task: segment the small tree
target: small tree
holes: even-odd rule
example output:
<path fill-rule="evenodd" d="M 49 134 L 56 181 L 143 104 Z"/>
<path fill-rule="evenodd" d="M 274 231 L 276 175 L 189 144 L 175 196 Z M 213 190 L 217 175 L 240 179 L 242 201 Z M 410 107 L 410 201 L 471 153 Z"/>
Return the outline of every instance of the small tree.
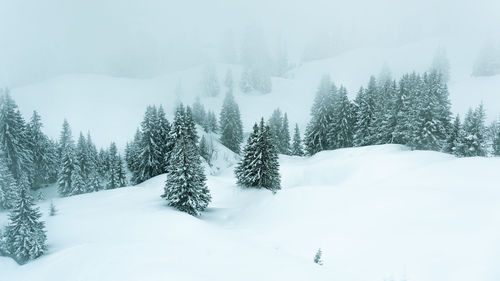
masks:
<path fill-rule="evenodd" d="M 50 206 L 49 210 L 49 214 L 50 216 L 54 216 L 56 215 L 58 211 L 55 206 L 52 200 Z"/>
<path fill-rule="evenodd" d="M 296 124 L 294 133 L 293 138 L 292 148 L 291 151 L 291 155 L 298 156 L 303 156 L 304 154 L 300 133 L 299 129 L 298 124 Z"/>
<path fill-rule="evenodd" d="M 321 258 L 322 256 L 322 252 L 321 248 L 319 248 L 316 253 L 314 257 L 314 263 L 318 264 L 319 265 L 323 265 L 323 262 Z"/>

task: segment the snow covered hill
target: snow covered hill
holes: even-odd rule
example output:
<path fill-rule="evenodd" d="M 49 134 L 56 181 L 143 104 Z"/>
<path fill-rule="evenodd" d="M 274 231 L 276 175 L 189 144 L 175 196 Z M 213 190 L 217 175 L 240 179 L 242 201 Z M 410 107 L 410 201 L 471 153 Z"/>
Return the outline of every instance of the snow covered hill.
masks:
<path fill-rule="evenodd" d="M 161 197 L 165 176 L 159 176 L 137 186 L 53 200 L 59 211 L 57 216 L 48 217 L 49 200 L 40 204 L 47 225 L 49 250 L 47 254 L 21 267 L 7 258 L 0 258 L 0 279 L 12 281 L 121 280 L 218 280 L 330 280 L 359 281 L 390 280 L 441 281 L 500 280 L 500 246 L 500 188 L 498 184 L 499 158 L 458 158 L 435 152 L 409 151 L 405 146 L 383 145 L 322 152 L 307 158 L 282 156 L 280 160 L 283 189 L 276 194 L 263 190 L 245 190 L 236 186 L 231 167 L 220 170 L 217 176 L 208 175 L 208 184 L 214 200 L 202 217 L 196 218 L 174 210 Z M 324 266 L 313 264 L 313 258 L 318 247 L 323 249 Z M 0 213 L 0 224 L 6 223 L 6 213 Z"/>
<path fill-rule="evenodd" d="M 500 112 L 500 76 L 476 78 L 471 76 L 473 62 L 480 47 L 480 41 L 476 48 L 459 44 L 449 39 L 432 39 L 396 47 L 373 47 L 347 51 L 331 58 L 301 64 L 289 72 L 286 78 L 273 78 L 273 91 L 266 95 L 243 95 L 237 91 L 236 100 L 240 106 L 245 130 L 249 131 L 252 125 L 262 117 L 268 118 L 274 109 L 278 107 L 287 112 L 291 125 L 297 122 L 303 133 L 310 116 L 310 108 L 319 82 L 323 74 L 330 74 L 335 83 L 345 85 L 352 99 L 360 86 L 366 86 L 370 75 L 377 75 L 385 63 L 396 77 L 411 71 L 422 72 L 428 70 L 433 56 L 438 47 L 442 46 L 446 47 L 451 66 L 450 96 L 454 112 L 463 115 L 470 106 L 476 107 L 483 100 L 489 121 L 496 119 Z M 84 132 L 91 131 L 97 146 L 108 146 L 111 141 L 115 141 L 122 149 L 127 141 L 132 139 L 136 128 L 140 123 L 147 105 L 152 104 L 163 104 L 170 119 L 178 99 L 176 88 L 181 84 L 182 92 L 180 100 L 191 105 L 196 96 L 202 94 L 200 81 L 203 67 L 197 67 L 149 79 L 129 79 L 86 74 L 76 74 L 60 76 L 40 83 L 12 89 L 12 94 L 27 119 L 33 110 L 37 110 L 41 115 L 48 135 L 57 138 L 61 129 L 63 118 L 67 118 L 76 136 L 80 130 Z M 217 98 L 202 97 L 202 103 L 219 114 L 225 90 L 222 83 L 227 70 L 231 68 L 237 86 L 241 72 L 240 65 L 217 64 L 217 72 L 222 91 Z"/>

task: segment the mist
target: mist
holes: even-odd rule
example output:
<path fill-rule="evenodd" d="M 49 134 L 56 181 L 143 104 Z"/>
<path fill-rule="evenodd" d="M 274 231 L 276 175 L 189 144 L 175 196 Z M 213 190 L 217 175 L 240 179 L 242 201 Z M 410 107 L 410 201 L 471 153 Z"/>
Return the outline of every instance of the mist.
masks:
<path fill-rule="evenodd" d="M 259 28 L 265 36 L 270 53 L 279 40 L 286 42 L 291 62 L 300 63 L 305 49 L 310 41 L 332 40 L 337 46 L 336 52 L 371 46 L 395 46 L 434 37 L 459 39 L 460 44 L 476 46 L 500 34 L 499 2 L 494 0 L 472 1 L 399 1 L 395 0 L 371 1 L 328 1 L 324 0 L 302 1 L 224 1 L 220 0 L 210 1 L 147 1 L 131 0 L 127 1 L 105 0 L 72 1 L 56 0 L 41 1 L 27 0 L 1 0 L 0 5 L 0 86 L 14 87 L 29 84 L 68 73 L 91 73 L 122 77 L 143 78 L 152 77 L 211 61 L 221 61 L 222 44 L 228 37 L 233 39 L 237 53 L 242 34 L 247 27 Z"/>

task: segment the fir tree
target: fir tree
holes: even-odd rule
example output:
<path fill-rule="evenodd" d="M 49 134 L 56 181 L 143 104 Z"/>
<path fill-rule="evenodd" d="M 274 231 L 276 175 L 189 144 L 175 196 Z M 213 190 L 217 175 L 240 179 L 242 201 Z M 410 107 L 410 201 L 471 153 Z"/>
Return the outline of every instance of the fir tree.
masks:
<path fill-rule="evenodd" d="M 224 84 L 226 88 L 226 93 L 230 93 L 232 94 L 234 90 L 234 83 L 233 78 L 232 71 L 229 69 L 226 73 L 224 81 Z"/>
<path fill-rule="evenodd" d="M 500 156 L 500 129 L 497 129 L 493 137 L 493 144 L 492 142 L 493 150 L 493 155 L 496 156 Z"/>
<path fill-rule="evenodd" d="M 220 89 L 216 71 L 215 66 L 214 64 L 209 64 L 203 69 L 202 78 L 202 85 L 204 92 L 205 95 L 209 97 L 215 97 L 219 95 Z"/>
<path fill-rule="evenodd" d="M 293 138 L 293 142 L 291 151 L 291 155 L 298 156 L 303 156 L 304 154 L 300 133 L 299 129 L 298 124 L 296 124 L 294 133 Z"/>
<path fill-rule="evenodd" d="M 120 187 L 119 170 L 122 165 L 121 160 L 117 152 L 117 148 L 115 143 L 113 142 L 110 146 L 108 150 L 109 164 L 110 162 L 109 169 L 107 174 L 106 187 L 108 189 L 112 189 Z"/>
<path fill-rule="evenodd" d="M 457 115 L 454 120 L 453 124 L 452 124 L 450 132 L 446 141 L 446 144 L 443 150 L 448 153 L 453 154 L 457 156 L 464 156 L 464 146 L 463 142 L 464 138 L 464 131 L 463 131 L 459 115 Z"/>
<path fill-rule="evenodd" d="M 473 156 L 486 156 L 485 139 L 485 113 L 483 108 L 483 104 L 480 104 L 473 112 L 471 108 L 468 112 L 465 118 L 463 127 L 464 131 L 464 137 L 463 141 L 464 145 L 464 156 L 470 157 Z"/>
<path fill-rule="evenodd" d="M 330 143 L 330 148 L 340 148 L 349 147 L 353 146 L 354 121 L 353 112 L 353 107 L 347 96 L 347 91 L 342 85 L 338 91 L 338 101 L 335 107 L 335 111 L 330 127 L 328 134 L 328 138 Z"/>
<path fill-rule="evenodd" d="M 49 210 L 49 214 L 50 216 L 54 216 L 56 215 L 58 211 L 55 206 L 53 202 L 54 201 L 51 201 Z"/>
<path fill-rule="evenodd" d="M 285 111 L 283 118 L 283 123 L 281 127 L 280 134 L 280 153 L 287 155 L 290 155 L 291 151 L 290 150 L 290 138 L 289 123 L 287 114 Z"/>
<path fill-rule="evenodd" d="M 152 106 L 148 106 L 141 127 L 142 131 L 141 138 L 140 153 L 138 156 L 138 166 L 136 172 L 135 182 L 137 183 L 142 182 L 160 174 L 165 170 L 164 159 L 160 158 L 163 154 L 162 144 L 159 143 L 159 128 L 158 113 L 156 108 Z"/>
<path fill-rule="evenodd" d="M 240 153 L 240 146 L 242 141 L 243 135 L 242 123 L 239 108 L 233 97 L 232 93 L 227 93 L 224 101 L 220 115 L 220 133 L 221 135 L 220 140 L 222 144 L 231 150 L 236 153 Z"/>
<path fill-rule="evenodd" d="M 357 110 L 356 115 L 356 121 L 354 137 L 354 144 L 357 146 L 361 146 L 370 145 L 374 143 L 374 138 L 373 129 L 374 125 L 375 103 L 376 98 L 378 95 L 378 90 L 376 81 L 373 75 L 370 79 L 368 86 L 366 90 L 360 90 L 357 95 L 355 101 Z"/>
<path fill-rule="evenodd" d="M 253 132 L 249 137 L 247 144 L 243 152 L 243 158 L 234 171 L 239 185 L 249 187 L 265 188 L 275 192 L 280 189 L 280 178 L 279 171 L 278 152 L 273 142 L 272 135 L 269 126 L 264 125 L 263 118 L 258 127 L 255 123 Z"/>
<path fill-rule="evenodd" d="M 26 133 L 26 125 L 16 104 L 7 91 L 7 92 L 0 96 L 0 146 L 4 152 L 8 167 L 15 179 L 19 179 L 23 173 L 31 174 L 32 170 L 31 168 L 32 160 L 28 145 L 30 140 Z"/>
<path fill-rule="evenodd" d="M 192 215 L 197 215 L 207 207 L 211 199 L 206 183 L 206 177 L 205 177 L 198 149 L 195 142 L 189 132 L 187 124 L 181 121 L 183 120 L 182 108 L 179 108 L 174 122 L 173 130 L 178 130 L 176 133 L 176 142 L 170 158 L 170 165 L 171 169 L 167 176 L 163 197 L 167 200 L 169 205 L 179 210 Z"/>
<path fill-rule="evenodd" d="M 78 160 L 76 160 L 73 166 L 73 170 L 71 174 L 71 191 L 68 195 L 76 195 L 83 194 L 87 192 L 86 187 L 87 189 L 87 185 L 84 177 L 85 177 L 84 173 L 81 168 L 81 166 Z"/>
<path fill-rule="evenodd" d="M 44 222 L 40 221 L 41 215 L 39 209 L 34 204 L 29 191 L 29 185 L 27 177 L 23 177 L 19 183 L 19 192 L 18 197 L 10 214 L 10 222 L 6 229 L 6 243 L 8 246 L 8 252 L 15 260 L 22 264 L 43 254 L 46 248 L 46 236 Z"/>
<path fill-rule="evenodd" d="M 0 209 L 9 209 L 13 207 L 15 200 L 17 196 L 17 187 L 16 182 L 12 174 L 8 168 L 6 161 L 5 154 L 0 146 Z"/>
<path fill-rule="evenodd" d="M 202 136 L 201 141 L 200 139 L 199 150 L 200 156 L 208 162 L 210 161 L 209 157 L 208 146 L 205 136 Z"/>
<path fill-rule="evenodd" d="M 51 150 L 52 148 L 49 139 L 45 136 L 41 130 L 42 127 L 41 118 L 35 110 L 27 127 L 27 136 L 30 140 L 28 147 L 30 152 L 32 161 L 31 172 L 29 177 L 30 185 L 34 190 L 50 182 L 52 170 L 56 161 L 55 156 Z"/>
<path fill-rule="evenodd" d="M 72 194 L 73 190 L 73 173 L 75 168 L 74 165 L 74 158 L 72 150 L 69 149 L 63 152 L 61 166 L 60 171 L 58 177 L 58 191 L 61 196 L 68 196 Z"/>
<path fill-rule="evenodd" d="M 195 101 L 193 104 L 192 109 L 193 119 L 195 123 L 201 126 L 203 126 L 207 118 L 207 114 L 203 105 L 201 104 L 199 96 L 197 96 Z"/>
<path fill-rule="evenodd" d="M 320 249 L 319 248 L 315 255 L 314 259 L 314 263 L 318 264 L 319 265 L 323 265 L 323 262 L 321 258 L 322 256 L 322 250 Z"/>
<path fill-rule="evenodd" d="M 335 97 L 337 91 L 335 85 L 330 80 L 329 76 L 324 76 L 321 81 L 311 111 L 312 118 L 307 127 L 304 140 L 305 147 L 308 154 L 312 155 L 320 151 L 330 149 L 328 135 L 330 125 L 334 117 Z"/>

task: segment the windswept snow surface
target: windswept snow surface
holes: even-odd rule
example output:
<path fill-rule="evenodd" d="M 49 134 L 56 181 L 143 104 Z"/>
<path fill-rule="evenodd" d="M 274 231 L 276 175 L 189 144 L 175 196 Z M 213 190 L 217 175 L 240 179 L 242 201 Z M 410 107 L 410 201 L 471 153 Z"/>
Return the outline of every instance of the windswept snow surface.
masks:
<path fill-rule="evenodd" d="M 223 169 L 215 176 L 208 176 L 208 183 L 213 199 L 209 209 L 197 218 L 171 209 L 161 197 L 165 176 L 159 176 L 137 186 L 53 200 L 59 211 L 58 215 L 48 218 L 49 200 L 40 204 L 47 225 L 49 250 L 46 255 L 21 267 L 7 258 L 0 258 L 0 279 L 11 281 L 63 281 L 72 280 L 87 281 L 218 280 L 268 280 L 417 281 L 500 281 L 500 186 L 498 182 L 500 158 L 457 158 L 437 152 L 409 151 L 405 146 L 383 145 L 321 152 L 310 158 L 281 156 L 280 160 L 283 189 L 275 194 L 265 190 L 243 189 L 236 186 L 232 168 Z M 313 258 L 318 247 L 323 250 L 324 267 L 314 264 Z M 6 213 L 1 213 L 0 224 L 7 223 Z"/>

